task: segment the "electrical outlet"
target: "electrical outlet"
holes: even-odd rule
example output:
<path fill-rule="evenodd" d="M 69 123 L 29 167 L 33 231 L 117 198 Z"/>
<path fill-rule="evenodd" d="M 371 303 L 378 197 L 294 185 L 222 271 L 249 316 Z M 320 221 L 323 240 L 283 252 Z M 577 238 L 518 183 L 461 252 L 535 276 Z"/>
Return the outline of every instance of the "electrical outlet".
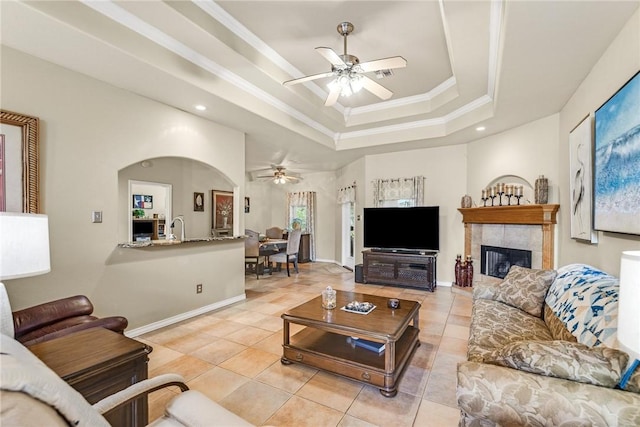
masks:
<path fill-rule="evenodd" d="M 202 293 L 202 284 L 197 284 L 196 287 L 196 293 L 198 294 Z"/>
<path fill-rule="evenodd" d="M 102 223 L 102 211 L 92 211 L 92 223 Z"/>

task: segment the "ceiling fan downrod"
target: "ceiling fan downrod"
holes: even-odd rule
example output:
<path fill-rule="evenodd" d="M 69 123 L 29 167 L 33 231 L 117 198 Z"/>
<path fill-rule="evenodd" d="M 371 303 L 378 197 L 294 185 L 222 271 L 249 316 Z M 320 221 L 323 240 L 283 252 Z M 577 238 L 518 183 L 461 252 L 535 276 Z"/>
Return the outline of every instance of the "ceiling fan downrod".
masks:
<path fill-rule="evenodd" d="M 347 54 L 347 37 L 354 29 L 353 24 L 349 22 L 342 22 L 337 26 L 337 30 L 339 34 L 343 36 L 343 55 L 340 55 L 341 58 L 347 65 L 352 66 L 359 64 L 359 60 L 356 56 Z"/>

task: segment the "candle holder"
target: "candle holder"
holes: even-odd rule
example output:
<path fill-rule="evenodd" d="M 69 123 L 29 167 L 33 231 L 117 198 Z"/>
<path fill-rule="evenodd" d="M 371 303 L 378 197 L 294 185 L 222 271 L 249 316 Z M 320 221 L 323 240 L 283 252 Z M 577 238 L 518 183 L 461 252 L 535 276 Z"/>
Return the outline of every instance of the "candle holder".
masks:
<path fill-rule="evenodd" d="M 520 205 L 520 199 L 524 196 L 522 195 L 514 195 L 513 198 L 514 196 L 517 200 L 517 205 Z"/>
<path fill-rule="evenodd" d="M 481 199 L 483 202 L 483 207 L 486 207 L 487 206 L 487 202 L 488 198 L 486 195 L 487 194 L 483 194 L 481 198 Z"/>
<path fill-rule="evenodd" d="M 505 193 L 501 191 L 499 193 L 498 191 L 499 205 L 499 206 L 503 206 L 502 199 L 502 195 Z"/>
<path fill-rule="evenodd" d="M 511 204 L 511 198 L 514 194 L 513 187 L 512 185 L 507 185 L 506 187 L 505 194 L 506 198 L 507 196 L 507 205 L 510 206 Z"/>
<path fill-rule="evenodd" d="M 495 206 L 495 202 L 494 201 L 497 196 L 495 195 L 491 195 L 489 196 L 491 199 L 491 206 Z"/>

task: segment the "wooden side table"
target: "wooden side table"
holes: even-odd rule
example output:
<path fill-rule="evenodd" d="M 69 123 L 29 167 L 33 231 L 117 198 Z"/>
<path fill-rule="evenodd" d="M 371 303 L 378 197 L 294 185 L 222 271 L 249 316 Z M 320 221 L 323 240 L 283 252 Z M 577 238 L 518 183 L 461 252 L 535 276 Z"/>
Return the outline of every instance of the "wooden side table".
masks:
<path fill-rule="evenodd" d="M 92 404 L 139 381 L 147 379 L 148 373 L 148 354 L 152 351 L 151 347 L 112 331 L 102 328 L 92 328 L 52 340 L 36 344 L 28 348 L 31 351 L 63 379 L 84 396 L 87 401 Z M 146 426 L 148 421 L 148 409 L 147 396 L 139 398 L 111 413 L 106 417 L 110 424 L 116 426 Z"/>

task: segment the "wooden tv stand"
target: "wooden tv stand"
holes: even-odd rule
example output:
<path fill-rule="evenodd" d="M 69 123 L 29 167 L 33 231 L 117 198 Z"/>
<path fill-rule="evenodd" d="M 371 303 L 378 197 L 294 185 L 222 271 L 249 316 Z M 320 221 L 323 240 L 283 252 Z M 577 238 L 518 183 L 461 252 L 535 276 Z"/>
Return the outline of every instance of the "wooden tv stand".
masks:
<path fill-rule="evenodd" d="M 362 252 L 363 254 L 363 279 L 364 283 L 370 283 L 394 285 L 412 287 L 423 289 L 433 292 L 436 287 L 436 268 L 437 252 L 433 251 L 409 252 L 400 252 L 366 250 Z"/>

